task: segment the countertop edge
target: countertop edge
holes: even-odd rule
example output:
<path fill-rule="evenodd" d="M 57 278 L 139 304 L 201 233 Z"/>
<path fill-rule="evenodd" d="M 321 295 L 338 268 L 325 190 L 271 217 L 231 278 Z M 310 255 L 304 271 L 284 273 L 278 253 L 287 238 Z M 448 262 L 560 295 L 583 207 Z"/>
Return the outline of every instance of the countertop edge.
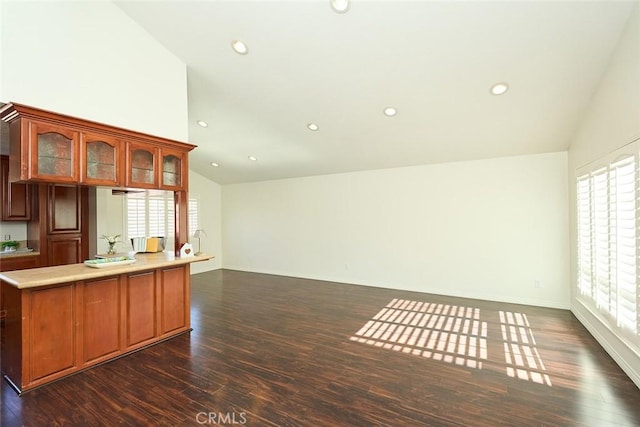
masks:
<path fill-rule="evenodd" d="M 213 255 L 204 254 L 180 258 L 168 253 L 158 254 L 136 254 L 137 263 L 127 265 L 99 268 L 88 267 L 84 263 L 10 271 L 0 273 L 0 280 L 5 282 L 19 289 L 25 289 L 93 279 L 140 271 L 151 270 L 164 267 L 182 265 L 214 259 Z"/>
<path fill-rule="evenodd" d="M 24 257 L 39 256 L 41 252 L 35 251 L 30 251 L 18 250 L 16 251 L 7 251 L 0 254 L 0 261 L 7 259 L 11 259 Z"/>

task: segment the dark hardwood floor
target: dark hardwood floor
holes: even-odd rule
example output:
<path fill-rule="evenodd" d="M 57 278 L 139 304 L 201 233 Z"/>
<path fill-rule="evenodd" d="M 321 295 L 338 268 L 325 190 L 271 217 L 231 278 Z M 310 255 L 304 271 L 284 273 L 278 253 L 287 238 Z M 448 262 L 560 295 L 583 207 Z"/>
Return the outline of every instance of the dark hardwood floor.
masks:
<path fill-rule="evenodd" d="M 1 426 L 153 426 L 213 425 L 292 426 L 640 426 L 640 391 L 568 311 L 249 273 L 221 270 L 192 276 L 192 332 L 18 396 L 3 380 Z"/>

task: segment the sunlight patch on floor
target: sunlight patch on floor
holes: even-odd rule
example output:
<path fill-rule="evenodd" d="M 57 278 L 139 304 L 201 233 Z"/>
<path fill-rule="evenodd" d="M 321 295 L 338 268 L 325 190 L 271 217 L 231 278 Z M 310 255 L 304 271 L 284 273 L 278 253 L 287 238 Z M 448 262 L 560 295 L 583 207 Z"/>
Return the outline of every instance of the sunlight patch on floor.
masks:
<path fill-rule="evenodd" d="M 480 310 L 476 308 L 398 299 L 393 299 L 358 331 L 350 340 L 391 350 L 478 369 L 482 369 L 482 361 L 487 359 L 487 323 L 480 320 Z"/>
<path fill-rule="evenodd" d="M 506 365 L 506 371 L 508 376 L 551 386 L 551 381 L 537 349 L 535 339 L 527 318 L 525 313 L 499 312 Z"/>

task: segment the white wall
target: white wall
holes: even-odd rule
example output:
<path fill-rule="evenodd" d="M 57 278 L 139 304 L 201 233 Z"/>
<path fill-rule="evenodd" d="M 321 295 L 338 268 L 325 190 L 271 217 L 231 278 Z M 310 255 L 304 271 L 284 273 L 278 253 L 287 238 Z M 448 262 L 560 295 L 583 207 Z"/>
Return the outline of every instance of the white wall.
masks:
<path fill-rule="evenodd" d="M 2 102 L 13 101 L 79 117 L 186 142 L 188 134 L 186 66 L 155 40 L 111 2 L 10 1 L 3 2 L 1 15 L 2 61 L 3 68 L 1 88 Z"/>
<path fill-rule="evenodd" d="M 196 197 L 199 201 L 199 228 L 204 229 L 208 236 L 200 240 L 201 251 L 216 257 L 212 260 L 191 264 L 191 273 L 193 274 L 221 268 L 222 262 L 222 224 L 221 203 L 222 189 L 220 185 L 211 181 L 195 172 L 190 171 L 189 176 L 189 197 Z M 196 251 L 198 247 L 197 239 L 192 239 L 191 241 Z M 197 155 L 197 148 L 190 154 Z"/>
<path fill-rule="evenodd" d="M 640 137 L 640 2 L 637 2 L 609 66 L 593 98 L 589 108 L 572 142 L 569 152 L 570 224 L 571 238 L 571 310 L 640 388 L 640 355 L 624 344 L 615 334 L 596 319 L 577 299 L 575 286 L 576 280 L 576 231 L 577 227 L 575 205 L 575 170 L 580 167 Z"/>
<path fill-rule="evenodd" d="M 116 247 L 117 252 L 127 252 L 133 248 L 124 235 L 126 229 L 125 216 L 126 198 L 122 195 L 113 195 L 111 188 L 98 188 L 96 191 L 96 237 L 97 249 L 96 253 L 102 254 L 106 253 L 108 249 L 108 245 L 100 236 L 109 235 L 121 234 L 123 243 L 119 243 Z M 90 257 L 96 254 L 90 253 Z"/>
<path fill-rule="evenodd" d="M 224 257 L 223 268 L 253 271 L 476 298 L 565 308 L 569 307 L 567 153 L 548 154 L 402 168 L 223 186 L 222 192 Z M 533 287 L 536 280 L 540 282 L 541 288 Z"/>

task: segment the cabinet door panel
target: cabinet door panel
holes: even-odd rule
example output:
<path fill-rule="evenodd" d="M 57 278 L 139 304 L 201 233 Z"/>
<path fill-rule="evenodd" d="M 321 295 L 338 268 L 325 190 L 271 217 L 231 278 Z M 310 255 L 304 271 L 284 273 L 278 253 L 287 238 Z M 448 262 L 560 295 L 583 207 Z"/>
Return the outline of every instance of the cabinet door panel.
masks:
<path fill-rule="evenodd" d="M 85 283 L 83 290 L 82 312 L 83 324 L 83 362 L 88 364 L 92 361 L 119 351 L 120 331 L 120 321 L 119 305 L 120 301 L 118 276 Z"/>
<path fill-rule="evenodd" d="M 178 191 L 186 187 L 187 183 L 187 155 L 181 151 L 162 148 L 161 151 L 161 188 Z"/>
<path fill-rule="evenodd" d="M 120 165 L 121 161 L 120 154 L 120 141 L 114 138 L 109 137 L 93 133 L 83 133 L 81 146 L 82 168 L 82 176 L 81 181 L 88 184 L 112 186 L 120 186 L 121 182 Z"/>
<path fill-rule="evenodd" d="M 0 272 L 25 269 L 36 268 L 40 266 L 40 260 L 39 256 L 29 255 L 31 256 L 4 257 L 0 259 Z"/>
<path fill-rule="evenodd" d="M 161 333 L 164 334 L 187 326 L 186 316 L 188 315 L 188 310 L 186 306 L 186 292 L 185 267 L 176 267 L 178 268 L 165 269 L 161 271 L 161 294 L 162 314 Z"/>
<path fill-rule="evenodd" d="M 48 233 L 52 234 L 58 233 L 81 232 L 81 225 L 82 189 L 79 187 L 52 185 L 48 187 L 49 192 L 49 196 L 48 200 L 49 204 L 49 226 Z"/>
<path fill-rule="evenodd" d="M 1 221 L 28 221 L 31 217 L 31 194 L 29 184 L 17 183 L 13 183 L 9 182 L 9 157 L 4 155 L 0 157 L 0 175 L 1 185 L 0 190 L 2 193 L 2 212 Z"/>
<path fill-rule="evenodd" d="M 156 334 L 155 272 L 147 272 L 140 274 L 129 275 L 127 280 L 126 315 L 126 325 L 127 329 L 126 340 L 127 347 L 131 347 L 153 338 Z"/>
<path fill-rule="evenodd" d="M 78 183 L 78 149 L 79 133 L 73 129 L 36 121 L 29 121 L 29 128 L 31 152 L 31 178 L 47 180 L 54 182 L 61 182 Z"/>
<path fill-rule="evenodd" d="M 158 188 L 158 148 L 154 146 L 145 144 L 128 143 L 126 167 L 127 167 L 126 178 L 126 185 L 139 188 Z"/>
<path fill-rule="evenodd" d="M 74 349 L 74 332 L 75 314 L 73 308 L 73 285 L 65 286 L 31 292 L 30 323 L 30 335 L 31 341 L 30 362 L 31 370 L 30 380 L 34 381 L 49 375 L 59 373 L 75 366 Z"/>
<path fill-rule="evenodd" d="M 58 236 L 50 236 L 48 242 L 48 253 L 49 255 L 48 266 L 74 264 L 83 262 L 82 249 L 82 238 L 78 235 L 60 235 Z"/>

